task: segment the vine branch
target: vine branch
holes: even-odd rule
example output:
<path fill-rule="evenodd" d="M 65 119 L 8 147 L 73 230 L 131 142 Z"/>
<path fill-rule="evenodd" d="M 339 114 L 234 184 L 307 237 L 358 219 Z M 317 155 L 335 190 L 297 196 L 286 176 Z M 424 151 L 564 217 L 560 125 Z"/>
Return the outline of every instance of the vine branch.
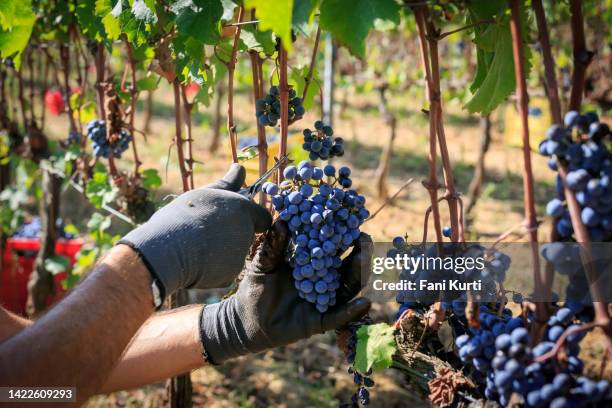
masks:
<path fill-rule="evenodd" d="M 186 86 L 181 86 L 181 92 L 185 115 L 184 121 L 186 126 L 187 134 L 187 157 L 186 162 L 188 167 L 189 177 L 190 189 L 194 189 L 194 181 L 193 166 L 194 162 L 193 155 L 193 150 L 192 123 L 192 119 L 193 103 L 189 102 L 187 97 L 186 90 Z"/>
<path fill-rule="evenodd" d="M 132 136 L 132 146 L 134 161 L 134 166 L 133 175 L 136 179 L 140 177 L 139 168 L 142 163 L 139 159 L 134 129 L 134 124 L 136 108 L 136 101 L 138 93 L 136 82 L 136 73 L 135 64 L 132 47 L 127 39 L 125 41 L 128 59 L 128 63 L 131 73 L 130 98 L 130 109 L 128 123 L 129 129 Z"/>
<path fill-rule="evenodd" d="M 574 64 L 572 76 L 572 85 L 569 104 L 569 110 L 579 111 L 584 93 L 585 77 L 587 68 L 593 58 L 593 53 L 587 50 L 586 46 L 584 30 L 584 25 L 581 0 L 569 0 L 571 16 L 571 28 L 573 44 L 573 60 Z"/>
<path fill-rule="evenodd" d="M 257 100 L 263 97 L 263 84 L 262 63 L 261 59 L 256 51 L 250 51 L 249 53 L 251 61 L 253 84 L 253 91 L 254 105 Z M 259 161 L 259 176 L 263 175 L 267 170 L 268 155 L 267 148 L 268 150 L 265 127 L 263 126 L 257 120 L 257 133 L 258 143 L 257 145 Z M 266 204 L 266 196 L 262 191 L 260 194 L 260 204 L 265 207 Z"/>
<path fill-rule="evenodd" d="M 521 120 L 523 159 L 524 160 L 523 173 L 525 224 L 529 231 L 529 240 L 531 244 L 534 279 L 534 286 L 536 297 L 542 299 L 544 284 L 541 272 L 539 255 L 537 245 L 538 241 L 537 232 L 537 223 L 535 206 L 533 174 L 532 169 L 528 117 L 528 94 L 526 81 L 522 34 L 522 29 L 520 19 L 519 0 L 510 0 L 511 16 L 510 24 L 512 39 L 518 112 Z M 535 304 L 536 320 L 536 329 L 546 323 L 547 315 L 546 304 L 539 302 Z"/>
<path fill-rule="evenodd" d="M 175 111 L 175 131 L 174 144 L 176 144 L 177 150 L 180 174 L 181 174 L 182 186 L 184 192 L 189 191 L 189 172 L 185 166 L 185 162 L 183 146 L 181 111 L 181 106 L 180 85 L 178 79 L 174 79 L 173 84 Z"/>
<path fill-rule="evenodd" d="M 288 115 L 288 94 L 289 90 L 288 83 L 288 67 L 287 60 L 288 58 L 287 51 L 281 41 L 279 49 L 279 60 L 280 82 L 279 80 L 280 101 L 281 117 L 280 126 L 281 134 L 279 152 L 279 158 L 284 157 L 287 151 L 287 144 L 289 120 Z M 284 165 L 279 168 L 278 175 L 280 184 L 284 167 Z"/>
<path fill-rule="evenodd" d="M 319 23 L 317 30 L 311 58 L 309 68 L 307 75 L 304 79 L 305 83 L 304 88 L 302 95 L 302 101 L 304 101 L 306 97 L 309 86 L 312 80 L 316 58 L 320 41 L 321 27 Z"/>
<path fill-rule="evenodd" d="M 436 126 L 432 116 L 435 100 L 433 93 L 433 88 L 429 58 L 428 44 L 426 38 L 424 9 L 419 6 L 412 6 L 416 21 L 422 60 L 428 94 L 431 103 L 429 115 L 430 115 L 429 132 L 429 152 L 428 156 L 429 172 L 429 180 L 424 184 L 429 192 L 431 204 L 431 212 L 433 213 L 434 227 L 438 248 L 438 252 L 442 254 L 442 239 L 440 215 L 438 203 L 437 188 L 438 187 L 436 161 L 437 156 L 436 137 Z M 425 224 L 427 224 L 429 210 L 425 216 Z"/>
<path fill-rule="evenodd" d="M 228 105 L 227 122 L 228 134 L 231 146 L 232 159 L 234 163 L 238 163 L 237 150 L 237 134 L 234 122 L 233 110 L 234 84 L 234 73 L 235 69 L 238 45 L 242 26 L 238 25 L 235 33 L 230 60 L 227 64 L 228 70 Z M 243 8 L 242 5 L 239 9 L 237 18 L 239 23 L 241 22 L 243 13 Z"/>

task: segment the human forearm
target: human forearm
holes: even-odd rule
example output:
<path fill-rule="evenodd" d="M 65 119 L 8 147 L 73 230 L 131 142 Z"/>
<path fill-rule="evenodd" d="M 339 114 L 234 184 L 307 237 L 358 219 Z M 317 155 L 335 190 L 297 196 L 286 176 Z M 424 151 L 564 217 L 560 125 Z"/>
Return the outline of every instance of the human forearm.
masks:
<path fill-rule="evenodd" d="M 0 308 L 0 344 L 4 341 L 13 336 L 33 322 L 27 320 L 9 312 L 1 307 Z"/>
<path fill-rule="evenodd" d="M 134 388 L 159 381 L 197 368 L 204 365 L 198 327 L 198 318 L 202 305 L 194 305 L 158 314 L 150 318 L 135 335 L 128 347 L 101 390 L 102 393 Z"/>
<path fill-rule="evenodd" d="M 0 345 L 0 385 L 37 386 L 74 386 L 77 390 L 77 398 L 81 402 L 100 389 L 134 333 L 153 311 L 150 274 L 132 250 L 125 246 L 117 246 L 103 259 L 90 276 L 86 279 L 65 299 L 34 324 L 26 328 Z"/>

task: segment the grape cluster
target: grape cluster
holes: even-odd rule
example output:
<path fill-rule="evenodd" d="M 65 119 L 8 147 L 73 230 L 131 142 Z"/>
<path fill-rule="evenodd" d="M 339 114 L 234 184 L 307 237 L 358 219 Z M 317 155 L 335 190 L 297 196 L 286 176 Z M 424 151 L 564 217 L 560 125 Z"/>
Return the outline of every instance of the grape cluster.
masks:
<path fill-rule="evenodd" d="M 355 408 L 361 405 L 365 406 L 370 404 L 370 396 L 368 388 L 374 387 L 375 383 L 371 377 L 372 373 L 371 369 L 364 373 L 359 372 L 354 366 L 354 364 L 358 339 L 357 334 L 358 329 L 365 324 L 369 324 L 369 317 L 350 323 L 346 329 L 350 334 L 347 339 L 345 352 L 347 364 L 349 364 L 348 373 L 353 376 L 353 380 L 357 388 L 356 392 L 351 396 L 351 403 L 340 404 L 340 408 Z"/>
<path fill-rule="evenodd" d="M 567 185 L 574 192 L 581 207 L 581 219 L 587 228 L 591 240 L 596 242 L 609 241 L 612 237 L 612 186 L 610 180 L 612 176 L 612 155 L 605 146 L 611 134 L 608 124 L 598 122 L 597 114 L 591 112 L 581 115 L 575 111 L 569 111 L 564 118 L 564 126 L 554 125 L 547 130 L 546 139 L 541 142 L 539 149 L 542 155 L 550 157 L 549 166 L 553 171 L 558 171 L 557 160 L 568 166 L 568 171 L 566 179 Z M 564 201 L 563 187 L 560 177 L 557 175 L 557 196 L 546 205 L 547 214 L 556 218 L 556 230 L 560 237 L 568 240 L 572 238 L 573 229 L 568 209 Z"/>
<path fill-rule="evenodd" d="M 513 317 L 509 309 L 504 309 L 500 316 L 487 306 L 480 306 L 480 328 L 470 328 L 467 333 L 456 337 L 456 344 L 460 359 L 473 370 L 471 377 L 484 386 L 484 394 L 487 399 L 497 401 L 503 406 L 507 405 L 513 392 L 520 395 L 526 407 L 543 407 L 547 406 L 559 408 L 581 406 L 591 403 L 601 403 L 605 400 L 609 402 L 610 384 L 604 380 L 597 382 L 582 376 L 583 364 L 579 358 L 580 346 L 584 333 L 578 332 L 567 337 L 564 347 L 567 358 L 563 361 L 553 358 L 537 363 L 534 358 L 540 357 L 552 350 L 555 343 L 566 329 L 577 323 L 576 315 L 583 311 L 581 306 L 568 304 L 558 309 L 548 322 L 545 337 L 541 342 L 532 347 L 527 324 L 534 318 L 529 312 L 526 322 L 522 317 Z"/>
<path fill-rule="evenodd" d="M 68 144 L 80 144 L 81 140 L 81 134 L 77 131 L 70 131 L 68 136 L 67 143 Z"/>
<path fill-rule="evenodd" d="M 474 294 L 484 300 L 494 299 L 497 295 L 497 284 L 504 281 L 511 262 L 510 257 L 499 251 L 486 251 L 486 247 L 476 244 L 467 245 L 447 242 L 443 244 L 444 255 L 443 259 L 452 258 L 484 258 L 484 268 L 480 269 L 476 268 L 467 269 L 459 273 L 455 270 L 440 268 L 445 262 L 441 262 L 432 267 L 422 268 L 418 270 L 406 270 L 400 271 L 400 280 L 417 282 L 423 280 L 431 282 L 439 282 L 453 279 L 466 282 L 481 281 L 482 289 Z M 465 303 L 467 299 L 467 293 L 448 290 L 440 293 L 428 290 L 419 290 L 418 285 L 416 290 L 399 291 L 396 295 L 396 300 L 400 305 L 397 314 L 397 319 L 408 309 L 424 311 L 441 297 L 446 310 L 451 311 L 459 316 L 465 316 Z M 387 253 L 387 258 L 393 258 L 407 254 L 410 258 L 427 257 L 433 258 L 438 256 L 437 244 L 425 245 L 409 245 L 404 237 L 394 237 L 393 246 Z M 424 261 L 421 266 L 425 265 Z"/>
<path fill-rule="evenodd" d="M 333 130 L 331 126 L 325 125 L 319 120 L 314 123 L 314 130 L 306 129 L 303 132 L 304 138 L 303 149 L 309 152 L 309 156 L 310 160 L 314 161 L 318 159 L 326 160 L 333 157 L 339 157 L 344 155 L 343 140 L 340 136 L 332 139 L 333 134 Z"/>
<path fill-rule="evenodd" d="M 13 238 L 32 239 L 39 239 L 42 229 L 42 224 L 39 216 L 33 216 L 30 221 L 23 224 L 18 228 L 12 236 Z M 58 218 L 56 221 L 56 233 L 59 238 L 70 239 L 74 238 L 73 234 L 65 231 L 65 224 L 62 218 Z"/>
<path fill-rule="evenodd" d="M 113 140 L 109 140 L 107 137 L 106 125 L 105 121 L 99 120 L 92 120 L 87 127 L 87 132 L 88 138 L 93 142 L 93 151 L 95 156 L 107 158 L 112 154 L 116 158 L 120 158 L 123 152 L 127 150 L 132 139 L 132 137 L 125 129 L 121 129 L 118 135 L 111 136 Z"/>
<path fill-rule="evenodd" d="M 287 222 L 291 233 L 292 244 L 290 263 L 293 268 L 293 275 L 300 297 L 316 305 L 317 310 L 323 313 L 336 302 L 336 291 L 341 283 L 338 269 L 341 265 L 341 254 L 349 248 L 360 235 L 360 226 L 369 217 L 369 212 L 365 207 L 365 198 L 344 185 L 350 186 L 350 168 L 342 167 L 337 170 L 331 165 L 327 165 L 323 168 L 314 167 L 307 161 L 303 161 L 297 166 L 287 166 L 283 173 L 285 180 L 278 185 L 270 182 L 263 184 L 263 191 L 272 197 L 272 204 L 282 220 Z M 327 181 L 322 180 L 326 175 Z"/>
<path fill-rule="evenodd" d="M 13 235 L 14 238 L 35 239 L 39 237 L 41 232 L 42 226 L 41 221 L 39 217 L 33 217 L 30 221 L 23 224 L 17 229 Z"/>
<path fill-rule="evenodd" d="M 263 126 L 269 126 L 273 127 L 277 125 L 277 123 L 281 116 L 280 93 L 278 86 L 272 86 L 268 94 L 263 98 L 256 100 L 256 116 L 259 124 Z M 290 122 L 292 122 L 302 118 L 305 112 L 305 110 L 302 104 L 302 99 L 298 97 L 296 91 L 291 88 L 288 92 L 289 101 L 288 102 L 288 118 Z"/>
<path fill-rule="evenodd" d="M 567 285 L 565 288 L 566 300 L 569 302 L 576 302 L 585 305 L 592 303 L 588 280 L 582 262 L 580 245 L 576 243 L 558 242 L 550 242 L 552 243 L 543 244 L 540 250 L 543 257 L 554 266 L 554 270 L 560 274 L 567 277 Z M 600 274 L 605 271 L 610 263 L 610 253 L 601 254 L 608 251 L 607 247 L 593 246 L 591 254 L 593 257 L 594 273 Z M 601 275 L 597 277 L 605 276 L 605 272 Z"/>

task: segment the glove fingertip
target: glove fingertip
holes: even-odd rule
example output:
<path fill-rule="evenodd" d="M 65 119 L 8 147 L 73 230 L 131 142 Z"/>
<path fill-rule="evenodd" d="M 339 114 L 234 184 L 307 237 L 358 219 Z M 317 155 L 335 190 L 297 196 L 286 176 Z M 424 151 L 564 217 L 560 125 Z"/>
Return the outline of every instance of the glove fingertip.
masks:
<path fill-rule="evenodd" d="M 246 178 L 246 172 L 245 168 L 241 165 L 237 163 L 232 163 L 230 167 L 224 176 L 218 181 L 207 186 L 209 188 L 219 189 L 236 192 L 240 190 L 244 183 Z"/>

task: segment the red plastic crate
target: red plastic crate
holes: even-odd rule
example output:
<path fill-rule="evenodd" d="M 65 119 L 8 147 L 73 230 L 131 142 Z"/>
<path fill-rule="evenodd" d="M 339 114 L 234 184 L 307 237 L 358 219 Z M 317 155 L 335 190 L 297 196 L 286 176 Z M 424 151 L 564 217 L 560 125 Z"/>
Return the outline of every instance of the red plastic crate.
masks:
<path fill-rule="evenodd" d="M 27 285 L 29 277 L 33 270 L 36 255 L 40 247 L 39 239 L 9 238 L 6 243 L 3 259 L 0 289 L 0 304 L 5 308 L 20 315 L 25 315 L 25 311 L 27 296 Z M 56 243 L 55 254 L 68 257 L 72 266 L 75 261 L 75 256 L 83 244 L 82 239 L 65 240 L 60 238 Z M 55 294 L 47 299 L 47 304 L 49 305 L 59 300 L 65 293 L 61 284 L 68 274 L 64 272 L 54 276 L 54 282 Z"/>

